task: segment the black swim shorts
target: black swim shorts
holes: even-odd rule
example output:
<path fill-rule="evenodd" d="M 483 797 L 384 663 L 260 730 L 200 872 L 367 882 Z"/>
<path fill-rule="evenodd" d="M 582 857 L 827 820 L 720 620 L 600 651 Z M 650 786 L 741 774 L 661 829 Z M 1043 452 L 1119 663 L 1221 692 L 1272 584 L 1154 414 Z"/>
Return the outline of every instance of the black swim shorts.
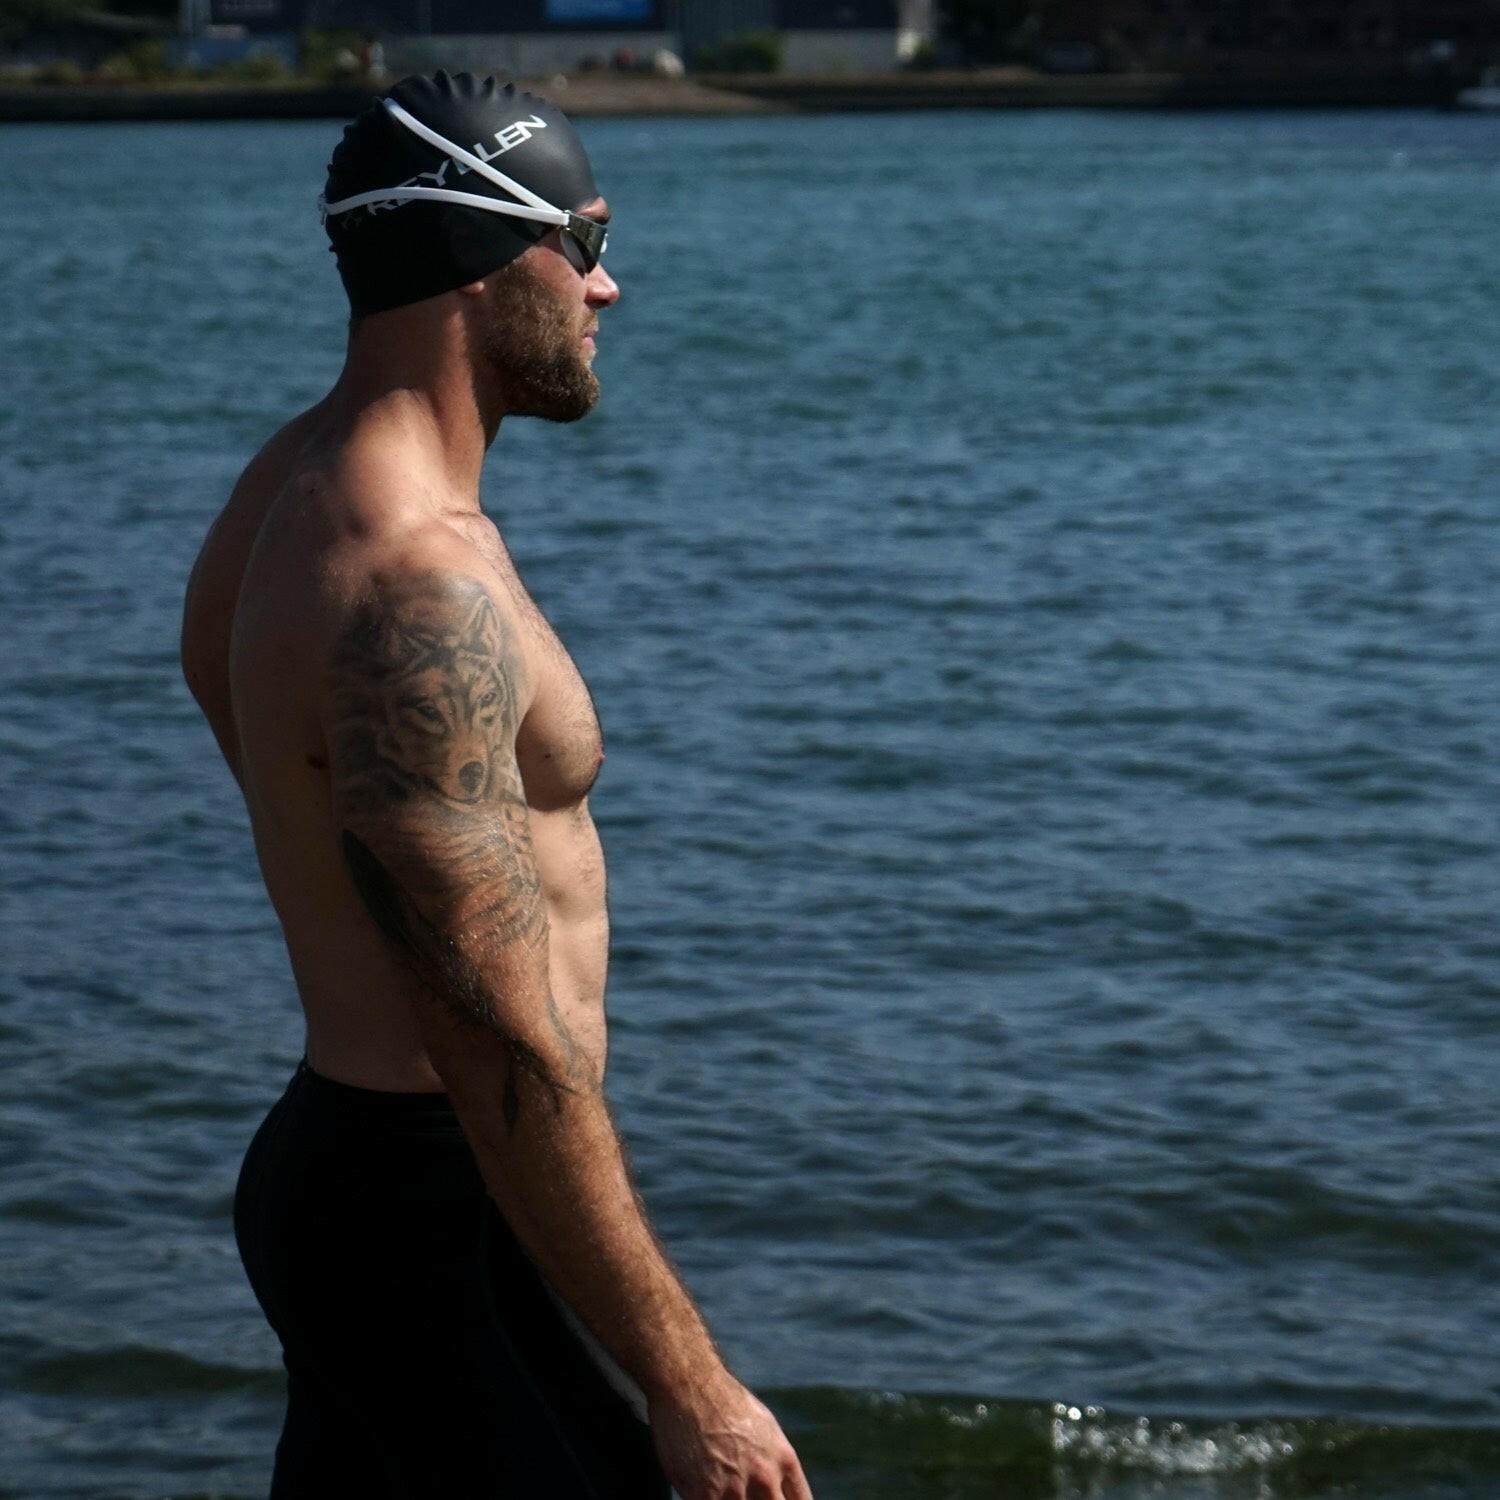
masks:
<path fill-rule="evenodd" d="M 235 1232 L 250 1283 L 283 1347 L 289 1397 L 271 1485 L 271 1500 L 504 1500 L 667 1500 L 671 1492 L 657 1462 L 639 1396 L 542 1280 L 490 1199 L 451 1105 L 443 1094 L 391 1094 L 356 1088 L 313 1073 L 304 1060 L 256 1134 L 243 1164 L 235 1197 Z"/>

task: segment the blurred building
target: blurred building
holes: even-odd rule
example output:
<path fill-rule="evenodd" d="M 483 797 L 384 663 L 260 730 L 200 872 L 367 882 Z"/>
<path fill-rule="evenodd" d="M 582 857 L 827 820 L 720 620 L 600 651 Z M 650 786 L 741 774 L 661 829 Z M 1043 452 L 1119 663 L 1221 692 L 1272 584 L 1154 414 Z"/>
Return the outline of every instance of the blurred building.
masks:
<path fill-rule="evenodd" d="M 1121 8 L 1145 34 L 1159 29 L 1161 45 L 1174 50 L 1290 51 L 1294 52 L 1337 51 L 1395 54 L 1440 39 L 1467 40 L 1495 34 L 1500 25 L 1500 4 L 1493 0 L 1134 0 Z"/>
<path fill-rule="evenodd" d="M 1032 7 L 1033 28 L 1041 41 L 1054 46 L 1098 45 L 1112 41 L 1134 48 L 1146 58 L 1159 61 L 1216 54 L 1282 54 L 1407 55 L 1434 42 L 1448 41 L 1458 45 L 1491 43 L 1500 37 L 1500 0 L 1055 0 Z"/>
<path fill-rule="evenodd" d="M 1062 70 L 1145 67 L 1171 69 L 1228 60 L 1318 59 L 1322 66 L 1344 64 L 1354 71 L 1428 55 L 1483 57 L 1500 45 L 1500 0 L 937 0 L 941 41 L 946 52 L 976 62 L 1025 58 Z"/>
<path fill-rule="evenodd" d="M 692 61 L 733 39 L 773 33 L 777 39 L 784 69 L 795 72 L 866 71 L 894 68 L 932 33 L 934 0 L 183 0 L 185 30 L 244 28 L 248 34 L 293 34 L 305 27 L 331 31 L 355 31 L 382 40 L 389 69 L 400 72 L 441 66 L 536 76 L 588 66 L 644 62 L 661 49 Z"/>

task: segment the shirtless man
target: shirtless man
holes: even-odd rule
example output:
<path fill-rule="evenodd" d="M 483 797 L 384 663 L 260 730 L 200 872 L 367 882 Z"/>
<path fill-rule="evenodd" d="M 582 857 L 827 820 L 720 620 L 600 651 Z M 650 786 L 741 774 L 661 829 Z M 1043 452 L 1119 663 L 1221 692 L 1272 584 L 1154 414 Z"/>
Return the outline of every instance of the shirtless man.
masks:
<path fill-rule="evenodd" d="M 599 262 L 608 215 L 577 137 L 555 107 L 492 81 L 442 75 L 406 79 L 348 128 L 331 164 L 323 213 L 353 309 L 347 364 L 330 395 L 278 432 L 248 466 L 209 535 L 188 586 L 183 670 L 245 795 L 265 883 L 283 928 L 307 1024 L 306 1056 L 250 1146 L 236 1194 L 236 1234 L 252 1285 L 283 1345 L 289 1401 L 271 1489 L 274 1500 L 594 1500 L 667 1496 L 669 1483 L 686 1500 L 811 1500 L 798 1460 L 771 1413 L 726 1369 L 694 1304 L 662 1252 L 633 1189 L 604 1098 L 606 919 L 604 864 L 586 800 L 603 758 L 595 710 L 574 665 L 530 598 L 478 494 L 482 458 L 506 414 L 575 420 L 597 399 L 592 332 L 619 290 Z"/>

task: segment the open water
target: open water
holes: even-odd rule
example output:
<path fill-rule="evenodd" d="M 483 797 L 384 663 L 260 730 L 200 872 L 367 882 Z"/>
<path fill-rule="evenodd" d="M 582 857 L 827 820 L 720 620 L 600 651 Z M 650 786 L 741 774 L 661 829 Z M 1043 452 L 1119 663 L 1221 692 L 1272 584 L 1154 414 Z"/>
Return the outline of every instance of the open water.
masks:
<path fill-rule="evenodd" d="M 595 803 L 614 878 L 613 1097 L 655 1217 L 736 1366 L 785 1417 L 822 1500 L 1485 1498 L 1500 1492 L 1500 765 L 1500 120 L 1413 115 L 1136 117 L 1045 114 L 589 123 L 584 129 L 616 216 L 609 263 L 625 289 L 601 336 L 602 407 L 577 427 L 507 426 L 489 466 L 487 502 L 598 697 L 611 754 Z M 0 133 L 0 606 L 0 1493 L 10 1497 L 253 1497 L 264 1493 L 281 1398 L 276 1350 L 240 1274 L 228 1217 L 240 1153 L 301 1051 L 297 1010 L 236 797 L 176 673 L 179 591 L 203 530 L 246 456 L 337 372 L 343 312 L 313 209 L 332 124 L 17 128 Z"/>

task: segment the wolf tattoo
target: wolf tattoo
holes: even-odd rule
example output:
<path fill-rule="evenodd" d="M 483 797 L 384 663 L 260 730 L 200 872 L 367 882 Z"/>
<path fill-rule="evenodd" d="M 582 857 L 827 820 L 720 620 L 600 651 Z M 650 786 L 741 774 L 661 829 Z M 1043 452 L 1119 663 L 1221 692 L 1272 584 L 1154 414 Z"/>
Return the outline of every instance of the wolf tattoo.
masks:
<path fill-rule="evenodd" d="M 515 739 L 516 707 L 512 675 L 503 669 L 510 645 L 488 592 L 475 583 L 455 600 L 452 581 L 437 589 L 407 588 L 399 601 L 384 599 L 362 612 L 346 636 L 336 662 L 343 764 L 369 782 L 368 794 L 401 800 L 431 794 L 452 808 L 472 808 L 516 795 L 514 780 L 501 766 L 506 751 Z"/>

